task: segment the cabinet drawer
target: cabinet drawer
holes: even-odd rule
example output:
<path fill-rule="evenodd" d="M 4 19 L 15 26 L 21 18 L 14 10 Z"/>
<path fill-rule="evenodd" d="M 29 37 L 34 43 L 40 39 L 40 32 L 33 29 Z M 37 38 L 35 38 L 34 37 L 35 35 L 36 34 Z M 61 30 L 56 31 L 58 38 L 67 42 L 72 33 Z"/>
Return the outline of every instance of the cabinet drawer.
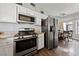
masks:
<path fill-rule="evenodd" d="M 0 46 L 10 45 L 11 43 L 13 46 L 13 38 L 8 38 L 6 39 L 0 39 Z"/>

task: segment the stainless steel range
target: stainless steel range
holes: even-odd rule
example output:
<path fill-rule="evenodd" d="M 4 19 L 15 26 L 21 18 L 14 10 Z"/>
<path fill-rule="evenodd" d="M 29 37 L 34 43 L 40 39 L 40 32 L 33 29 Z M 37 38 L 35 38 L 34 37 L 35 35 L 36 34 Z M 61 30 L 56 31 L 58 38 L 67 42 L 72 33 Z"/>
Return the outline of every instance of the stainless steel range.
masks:
<path fill-rule="evenodd" d="M 37 51 L 37 35 L 34 31 L 34 29 L 30 28 L 24 28 L 23 30 L 19 30 L 18 34 L 18 38 L 14 40 L 15 45 L 14 46 L 15 50 L 14 48 L 14 55 L 19 56 L 28 55 L 26 56 L 31 55 L 32 55 L 36 53 Z"/>

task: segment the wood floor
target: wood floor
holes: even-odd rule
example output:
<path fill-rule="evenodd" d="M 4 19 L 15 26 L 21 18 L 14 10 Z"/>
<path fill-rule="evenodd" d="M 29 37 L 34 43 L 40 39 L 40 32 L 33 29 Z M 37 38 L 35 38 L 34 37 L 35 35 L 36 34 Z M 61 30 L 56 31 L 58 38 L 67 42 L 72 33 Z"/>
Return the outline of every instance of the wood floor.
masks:
<path fill-rule="evenodd" d="M 59 46 L 55 49 L 49 50 L 45 48 L 41 50 L 36 54 L 34 55 L 37 56 L 79 56 L 79 41 L 75 40 L 69 40 L 69 42 L 67 41 L 63 41 L 59 42 Z"/>

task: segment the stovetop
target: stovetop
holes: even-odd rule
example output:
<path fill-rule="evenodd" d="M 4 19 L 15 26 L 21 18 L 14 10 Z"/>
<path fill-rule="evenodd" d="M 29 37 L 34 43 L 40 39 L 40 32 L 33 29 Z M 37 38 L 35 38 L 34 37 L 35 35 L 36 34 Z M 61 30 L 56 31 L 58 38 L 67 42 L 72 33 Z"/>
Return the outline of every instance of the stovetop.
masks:
<path fill-rule="evenodd" d="M 36 35 L 25 35 L 23 36 L 18 36 L 18 38 L 16 39 L 13 40 L 15 41 L 26 40 L 26 39 L 35 38 L 39 37 Z"/>

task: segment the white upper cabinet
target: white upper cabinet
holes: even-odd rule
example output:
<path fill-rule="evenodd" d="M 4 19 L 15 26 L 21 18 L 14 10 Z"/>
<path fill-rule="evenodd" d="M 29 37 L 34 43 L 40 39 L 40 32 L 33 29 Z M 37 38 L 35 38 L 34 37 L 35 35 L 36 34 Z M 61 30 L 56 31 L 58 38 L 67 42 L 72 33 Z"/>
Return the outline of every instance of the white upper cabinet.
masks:
<path fill-rule="evenodd" d="M 47 16 L 37 12 L 35 12 L 35 17 L 36 15 L 35 21 L 35 25 L 41 26 L 41 19 L 46 19 L 47 17 Z"/>
<path fill-rule="evenodd" d="M 32 10 L 28 8 L 18 5 L 17 4 L 18 12 L 19 13 L 24 15 L 37 17 L 39 16 L 41 18 L 46 18 L 47 16 L 40 13 Z"/>
<path fill-rule="evenodd" d="M 32 10 L 19 5 L 12 3 L 1 3 L 0 6 L 0 22 L 11 22 L 15 23 L 18 18 L 18 14 L 21 14 L 29 16 L 36 17 L 37 19 L 37 17 L 42 19 L 48 17 L 38 12 L 36 12 Z"/>
<path fill-rule="evenodd" d="M 29 12 L 27 12 L 29 16 L 31 16 L 35 17 L 35 11 L 29 10 L 31 9 L 25 9 Z"/>
<path fill-rule="evenodd" d="M 21 14 L 26 15 L 26 8 L 22 6 L 18 5 L 17 6 L 17 10 L 18 14 Z"/>
<path fill-rule="evenodd" d="M 16 21 L 16 4 L 10 3 L 1 3 L 0 6 L 0 22 L 11 22 L 15 23 Z"/>
<path fill-rule="evenodd" d="M 33 25 L 41 26 L 41 18 L 36 17 L 35 20 L 35 24 Z"/>
<path fill-rule="evenodd" d="M 42 19 L 46 19 L 48 16 L 44 14 L 38 13 L 40 12 L 35 12 L 35 16 L 41 18 Z"/>
<path fill-rule="evenodd" d="M 22 6 L 18 5 L 17 6 L 18 10 L 18 14 L 21 14 L 29 16 L 34 16 L 35 14 L 34 15 L 34 11 L 31 10 Z"/>

